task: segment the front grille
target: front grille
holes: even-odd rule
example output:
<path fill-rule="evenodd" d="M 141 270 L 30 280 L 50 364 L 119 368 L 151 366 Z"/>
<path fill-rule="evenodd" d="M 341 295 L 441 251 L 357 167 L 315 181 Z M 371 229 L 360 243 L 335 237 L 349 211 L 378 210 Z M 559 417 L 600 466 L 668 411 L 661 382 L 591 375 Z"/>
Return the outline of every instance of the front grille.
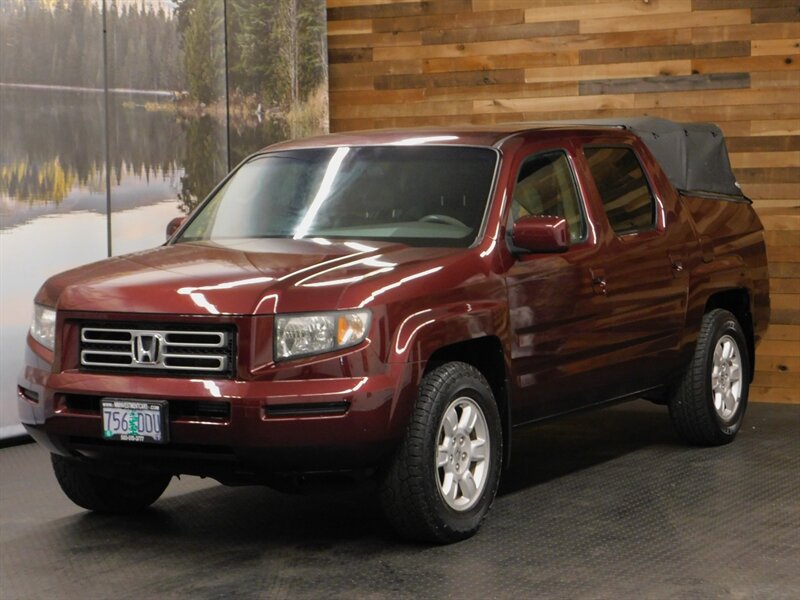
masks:
<path fill-rule="evenodd" d="M 80 347 L 80 365 L 85 370 L 111 370 L 122 371 L 133 370 L 144 373 L 170 373 L 186 375 L 209 374 L 232 376 L 234 365 L 235 334 L 232 327 L 203 327 L 179 325 L 154 328 L 116 324 L 87 324 L 81 326 Z"/>

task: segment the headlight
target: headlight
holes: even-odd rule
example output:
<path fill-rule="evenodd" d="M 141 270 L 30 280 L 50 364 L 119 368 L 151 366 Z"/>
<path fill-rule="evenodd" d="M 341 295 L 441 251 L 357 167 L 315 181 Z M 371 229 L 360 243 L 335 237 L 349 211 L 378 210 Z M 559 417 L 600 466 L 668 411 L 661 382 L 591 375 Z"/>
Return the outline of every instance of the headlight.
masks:
<path fill-rule="evenodd" d="M 370 313 L 367 309 L 318 314 L 305 314 L 277 316 L 275 322 L 275 359 L 279 360 L 328 352 L 355 345 L 364 340 L 369 330 Z"/>
<path fill-rule="evenodd" d="M 33 339 L 50 350 L 54 350 L 56 314 L 56 310 L 52 308 L 46 307 L 38 304 L 34 304 L 34 314 L 30 332 Z"/>

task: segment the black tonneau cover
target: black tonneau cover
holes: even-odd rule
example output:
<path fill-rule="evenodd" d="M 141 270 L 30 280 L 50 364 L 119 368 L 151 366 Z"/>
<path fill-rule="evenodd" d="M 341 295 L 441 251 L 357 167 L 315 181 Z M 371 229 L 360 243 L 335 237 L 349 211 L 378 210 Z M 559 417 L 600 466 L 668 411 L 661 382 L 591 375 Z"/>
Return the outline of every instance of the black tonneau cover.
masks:
<path fill-rule="evenodd" d="M 648 147 L 672 183 L 679 191 L 692 194 L 722 195 L 745 199 L 732 171 L 724 138 L 721 131 L 716 125 L 708 123 L 679 123 L 663 119 L 648 117 L 635 118 L 603 119 L 580 121 L 579 124 L 622 127 L 636 134 Z"/>

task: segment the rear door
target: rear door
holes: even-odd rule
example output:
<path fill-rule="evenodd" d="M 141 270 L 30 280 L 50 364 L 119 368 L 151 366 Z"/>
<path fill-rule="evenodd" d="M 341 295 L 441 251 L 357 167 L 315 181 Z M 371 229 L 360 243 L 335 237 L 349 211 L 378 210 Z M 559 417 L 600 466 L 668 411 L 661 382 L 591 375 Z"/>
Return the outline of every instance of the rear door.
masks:
<path fill-rule="evenodd" d="M 597 138 L 584 145 L 576 160 L 589 181 L 587 199 L 602 216 L 597 222 L 604 238 L 603 249 L 588 265 L 595 292 L 606 304 L 603 318 L 595 323 L 595 334 L 605 339 L 603 351 L 606 368 L 602 378 L 607 385 L 606 396 L 617 396 L 641 390 L 666 380 L 677 366 L 679 345 L 684 326 L 688 291 L 688 276 L 684 264 L 691 239 L 676 213 L 676 198 L 671 186 L 656 185 L 654 174 L 662 175 L 639 139 L 632 136 L 620 144 L 620 138 Z"/>

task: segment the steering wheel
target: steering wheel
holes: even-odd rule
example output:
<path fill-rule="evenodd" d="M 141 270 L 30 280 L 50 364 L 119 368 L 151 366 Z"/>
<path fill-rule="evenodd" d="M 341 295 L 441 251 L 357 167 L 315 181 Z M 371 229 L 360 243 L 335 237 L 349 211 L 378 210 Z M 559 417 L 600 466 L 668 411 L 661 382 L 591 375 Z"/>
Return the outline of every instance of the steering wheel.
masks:
<path fill-rule="evenodd" d="M 468 226 L 461 221 L 456 218 L 447 215 L 439 214 L 428 214 L 419 219 L 420 222 L 424 222 L 441 223 L 461 227 L 468 228 Z"/>

